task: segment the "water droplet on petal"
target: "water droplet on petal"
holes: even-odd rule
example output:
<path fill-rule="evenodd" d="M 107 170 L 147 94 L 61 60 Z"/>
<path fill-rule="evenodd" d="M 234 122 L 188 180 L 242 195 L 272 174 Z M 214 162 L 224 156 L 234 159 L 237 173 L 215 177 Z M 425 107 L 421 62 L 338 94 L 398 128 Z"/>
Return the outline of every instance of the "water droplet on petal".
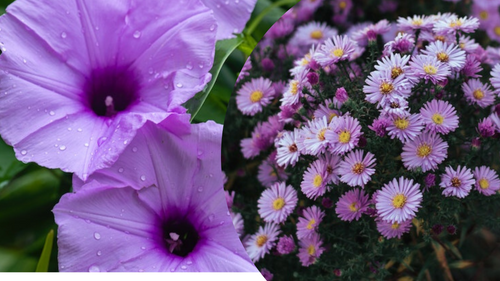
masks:
<path fill-rule="evenodd" d="M 133 33 L 133 37 L 137 39 L 140 38 L 141 34 L 141 32 L 137 30 Z"/>
<path fill-rule="evenodd" d="M 94 233 L 94 237 L 97 241 L 98 240 L 101 238 L 101 235 L 97 232 Z"/>
<path fill-rule="evenodd" d="M 183 265 L 182 267 L 181 265 L 181 269 L 186 270 L 187 268 L 187 267 Z"/>
<path fill-rule="evenodd" d="M 89 147 L 89 144 L 87 143 L 84 144 L 85 147 Z"/>
<path fill-rule="evenodd" d="M 61 38 L 65 39 L 67 36 L 68 35 L 64 32 L 61 33 Z"/>
<path fill-rule="evenodd" d="M 204 64 L 202 63 L 200 63 L 199 66 L 200 69 L 204 68 Z"/>
<path fill-rule="evenodd" d="M 137 147 L 133 147 L 132 150 L 134 153 L 137 152 L 138 148 L 137 150 Z"/>
<path fill-rule="evenodd" d="M 59 150 L 64 151 L 66 148 L 66 146 L 62 145 L 59 147 Z"/>
<path fill-rule="evenodd" d="M 97 143 L 99 147 L 107 140 L 107 137 L 103 137 L 99 138 Z"/>
<path fill-rule="evenodd" d="M 186 66 L 187 69 L 189 70 L 193 69 L 193 67 L 190 61 Z"/>
<path fill-rule="evenodd" d="M 210 31 L 214 31 L 215 27 L 215 25 L 211 25 L 210 27 Z M 221 6 L 219 5 L 218 5 L 219 7 Z"/>
<path fill-rule="evenodd" d="M 190 261 L 187 261 L 186 264 L 188 265 L 190 265 L 194 262 Z"/>
<path fill-rule="evenodd" d="M 140 176 L 141 181 L 145 181 L 146 180 L 146 176 L 142 175 L 141 174 L 141 178 Z"/>
<path fill-rule="evenodd" d="M 203 187 L 199 186 L 201 187 L 198 187 L 197 191 L 201 193 L 203 191 Z"/>
<path fill-rule="evenodd" d="M 184 86 L 180 83 L 178 83 L 175 85 L 179 88 L 182 88 Z"/>
<path fill-rule="evenodd" d="M 141 249 L 144 250 L 147 248 L 143 246 L 142 245 Z"/>
<path fill-rule="evenodd" d="M 90 267 L 89 267 L 88 271 L 91 272 L 100 272 L 100 270 L 98 266 L 92 266 Z"/>
<path fill-rule="evenodd" d="M 119 168 L 118 171 L 119 173 L 123 173 L 124 169 L 123 168 Z"/>
<path fill-rule="evenodd" d="M 49 114 L 50 116 L 54 116 L 55 114 L 55 112 L 54 111 L 50 111 Z"/>
<path fill-rule="evenodd" d="M 101 250 L 100 252 L 99 250 L 96 254 L 98 255 L 96 256 L 101 256 L 102 254 Z"/>
<path fill-rule="evenodd" d="M 154 72 L 153 68 L 149 68 L 149 71 L 148 69 L 149 74 L 153 74 Z"/>
<path fill-rule="evenodd" d="M 27 63 L 26 59 L 23 59 L 23 63 L 27 64 L 25 63 Z"/>
<path fill-rule="evenodd" d="M 218 224 L 223 225 L 224 223 L 224 221 L 222 221 Z"/>
<path fill-rule="evenodd" d="M 26 155 L 27 153 L 27 151 L 26 150 L 22 150 L 21 153 L 21 155 Z"/>
<path fill-rule="evenodd" d="M 208 219 L 211 223 L 215 217 L 214 213 L 213 215 L 212 213 L 211 215 L 209 215 Z"/>
<path fill-rule="evenodd" d="M 233 31 L 233 33 L 238 33 L 238 29 L 235 28 Z"/>

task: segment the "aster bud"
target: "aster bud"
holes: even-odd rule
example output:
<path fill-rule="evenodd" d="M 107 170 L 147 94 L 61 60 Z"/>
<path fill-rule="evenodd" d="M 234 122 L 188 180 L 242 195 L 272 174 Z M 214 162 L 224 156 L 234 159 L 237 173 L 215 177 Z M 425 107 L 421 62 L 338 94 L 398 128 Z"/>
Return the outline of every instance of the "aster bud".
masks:
<path fill-rule="evenodd" d="M 446 229 L 448 233 L 452 235 L 456 234 L 456 227 L 453 225 L 448 225 Z"/>
<path fill-rule="evenodd" d="M 270 72 L 274 70 L 275 66 L 273 61 L 272 60 L 268 58 L 264 58 L 261 62 L 262 67 L 264 71 Z"/>
<path fill-rule="evenodd" d="M 309 63 L 309 66 L 312 70 L 316 71 L 320 69 L 321 67 L 321 65 L 317 63 L 314 59 L 311 59 Z"/>
<path fill-rule="evenodd" d="M 471 149 L 475 151 L 479 149 L 481 145 L 481 142 L 479 138 L 477 137 L 473 139 L 471 143 Z"/>
<path fill-rule="evenodd" d="M 340 277 L 342 275 L 342 271 L 339 269 L 334 269 L 333 272 L 334 275 L 338 277 Z"/>
<path fill-rule="evenodd" d="M 312 85 L 316 85 L 319 81 L 319 75 L 315 72 L 309 72 L 306 77 L 307 77 L 308 82 Z"/>
<path fill-rule="evenodd" d="M 266 268 L 262 268 L 260 271 L 260 272 L 266 281 L 270 281 L 272 280 L 274 275 L 268 270 Z"/>
<path fill-rule="evenodd" d="M 336 89 L 335 97 L 338 101 L 342 103 L 346 102 L 349 97 L 347 93 L 347 92 L 344 87 L 343 87 Z"/>
<path fill-rule="evenodd" d="M 322 206 L 327 209 L 332 208 L 333 206 L 333 202 L 330 198 L 326 198 L 326 197 L 322 199 Z"/>
<path fill-rule="evenodd" d="M 358 142 L 358 146 L 361 148 L 365 147 L 367 144 L 367 140 L 362 134 L 359 138 Z"/>
<path fill-rule="evenodd" d="M 369 29 L 367 33 L 366 36 L 367 34 L 367 38 L 370 42 L 372 41 L 376 41 L 377 37 L 377 33 L 374 30 L 370 29 L 370 31 Z"/>
<path fill-rule="evenodd" d="M 442 232 L 444 228 L 443 225 L 439 224 L 435 224 L 431 229 L 433 233 L 436 233 L 434 234 L 438 235 Z"/>

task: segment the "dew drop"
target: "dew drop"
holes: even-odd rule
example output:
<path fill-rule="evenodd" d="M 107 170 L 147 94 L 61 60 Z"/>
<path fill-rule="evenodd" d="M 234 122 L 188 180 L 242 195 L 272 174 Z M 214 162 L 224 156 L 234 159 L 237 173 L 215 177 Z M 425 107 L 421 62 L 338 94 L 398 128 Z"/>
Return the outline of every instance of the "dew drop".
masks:
<path fill-rule="evenodd" d="M 225 214 L 228 216 L 230 216 L 230 212 L 229 211 Z"/>
<path fill-rule="evenodd" d="M 98 266 L 92 266 L 90 267 L 89 267 L 88 271 L 91 272 L 100 272 L 100 270 Z"/>
<path fill-rule="evenodd" d="M 59 150 L 64 151 L 66 148 L 66 146 L 62 145 L 59 147 Z"/>
<path fill-rule="evenodd" d="M 100 252 L 99 250 L 96 254 L 98 255 L 96 256 L 101 256 L 102 254 L 101 250 Z"/>
<path fill-rule="evenodd" d="M 203 191 L 203 187 L 199 186 L 201 187 L 198 187 L 197 191 L 201 193 Z"/>
<path fill-rule="evenodd" d="M 186 66 L 186 69 L 190 70 L 194 68 L 193 67 L 190 61 Z"/>
<path fill-rule="evenodd" d="M 118 171 L 119 173 L 123 173 L 124 169 L 123 168 L 119 168 Z"/>
<path fill-rule="evenodd" d="M 149 74 L 153 74 L 154 72 L 153 68 L 149 68 L 149 71 L 148 69 Z"/>
<path fill-rule="evenodd" d="M 234 28 L 236 29 L 233 29 L 233 33 L 238 33 L 239 32 L 238 29 Z"/>
<path fill-rule="evenodd" d="M 23 59 L 23 63 L 26 64 L 27 63 L 26 59 Z"/>
<path fill-rule="evenodd" d="M 55 112 L 54 111 L 50 111 L 49 114 L 50 116 L 54 116 L 55 114 Z"/>
<path fill-rule="evenodd" d="M 194 262 L 190 261 L 187 261 L 186 264 L 188 265 L 190 265 Z"/>
<path fill-rule="evenodd" d="M 216 7 L 219 8 L 222 6 L 219 4 L 217 4 Z"/>
<path fill-rule="evenodd" d="M 140 181 L 145 181 L 146 179 L 147 178 L 143 175 L 142 174 L 140 178 L 142 180 Z"/>
<path fill-rule="evenodd" d="M 133 37 L 137 39 L 140 38 L 141 34 L 141 32 L 137 30 L 133 33 Z"/>
<path fill-rule="evenodd" d="M 211 25 L 210 27 L 210 31 L 214 31 L 215 29 L 215 25 Z M 219 4 L 219 6 L 220 6 L 220 5 Z"/>
<path fill-rule="evenodd" d="M 204 68 L 204 64 L 202 63 L 200 63 L 199 66 L 200 69 L 203 69 Z"/>
<path fill-rule="evenodd" d="M 78 132 L 82 132 L 83 130 L 80 128 L 77 129 Z"/>
<path fill-rule="evenodd" d="M 197 155 L 199 156 L 203 155 L 203 151 L 202 150 L 198 150 Z"/>
<path fill-rule="evenodd" d="M 22 150 L 21 153 L 21 155 L 26 155 L 27 153 L 27 151 L 26 150 Z"/>
<path fill-rule="evenodd" d="M 98 139 L 97 143 L 99 147 L 103 145 L 102 144 L 107 140 L 107 137 L 102 137 Z"/>
<path fill-rule="evenodd" d="M 94 237 L 97 241 L 98 240 L 101 238 L 101 235 L 97 232 L 94 233 Z"/>
<path fill-rule="evenodd" d="M 89 147 L 89 144 L 87 143 L 84 144 L 85 147 Z"/>
<path fill-rule="evenodd" d="M 176 270 L 173 268 L 171 268 L 170 271 L 173 272 Z"/>
<path fill-rule="evenodd" d="M 214 213 L 213 215 L 212 213 L 211 215 L 209 215 L 208 219 L 211 223 L 215 217 Z"/>
<path fill-rule="evenodd" d="M 68 35 L 64 32 L 61 33 L 61 38 L 65 39 L 67 36 Z"/>
<path fill-rule="evenodd" d="M 144 250 L 147 248 L 143 246 L 142 245 L 141 249 Z"/>
<path fill-rule="evenodd" d="M 73 129 L 70 127 L 68 127 L 67 130 L 70 131 Z"/>
<path fill-rule="evenodd" d="M 181 265 L 181 269 L 186 270 L 187 268 L 187 267 L 183 265 L 182 267 Z"/>
<path fill-rule="evenodd" d="M 132 150 L 134 153 L 137 152 L 138 148 L 137 150 L 137 147 L 133 147 Z"/>
<path fill-rule="evenodd" d="M 218 224 L 223 225 L 224 223 L 224 221 L 222 221 Z"/>
<path fill-rule="evenodd" d="M 182 88 L 184 86 L 180 83 L 178 83 L 175 85 L 179 88 Z"/>

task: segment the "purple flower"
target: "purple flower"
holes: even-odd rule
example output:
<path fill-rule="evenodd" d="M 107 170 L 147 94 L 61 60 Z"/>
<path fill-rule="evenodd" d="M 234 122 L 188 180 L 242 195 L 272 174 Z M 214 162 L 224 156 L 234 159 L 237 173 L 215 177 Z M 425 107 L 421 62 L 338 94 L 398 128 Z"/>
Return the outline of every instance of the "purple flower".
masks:
<path fill-rule="evenodd" d="M 417 183 L 414 183 L 412 179 L 408 179 L 401 177 L 398 179 L 394 179 L 389 183 L 384 185 L 381 190 L 377 193 L 376 202 L 376 206 L 380 218 L 385 221 L 393 223 L 400 223 L 413 218 L 420 207 L 420 204 L 422 200 L 422 194 L 419 188 L 421 186 Z"/>
<path fill-rule="evenodd" d="M 404 166 L 408 169 L 414 169 L 420 167 L 423 172 L 436 169 L 438 164 L 439 164 L 446 159 L 447 155 L 448 144 L 444 141 L 436 134 L 427 132 L 423 132 L 423 133 L 415 137 L 415 139 L 406 142 L 403 147 L 402 159 Z"/>
<path fill-rule="evenodd" d="M 409 232 L 411 225 L 412 220 L 410 219 L 400 222 L 393 222 L 393 223 L 385 221 L 378 219 L 376 222 L 377 228 L 380 233 L 386 238 L 389 239 L 397 237 L 399 239 L 405 233 Z"/>
<path fill-rule="evenodd" d="M 274 276 L 270 271 L 265 268 L 262 268 L 261 271 L 260 271 L 262 275 L 266 281 L 270 281 L 272 280 Z"/>
<path fill-rule="evenodd" d="M 256 262 L 270 252 L 271 249 L 275 246 L 277 237 L 280 233 L 278 225 L 271 223 L 266 223 L 265 227 L 260 226 L 258 232 L 253 235 L 245 242 L 246 250 L 253 262 Z"/>
<path fill-rule="evenodd" d="M 340 61 L 349 60 L 351 55 L 355 52 L 356 43 L 347 36 L 342 36 L 336 35 L 331 38 L 327 40 L 320 46 L 320 50 L 316 52 L 314 58 L 317 62 L 323 66 L 328 66 L 332 64 L 338 63 Z"/>
<path fill-rule="evenodd" d="M 484 84 L 478 79 L 469 79 L 468 81 L 462 84 L 462 90 L 464 91 L 464 95 L 469 104 L 476 104 L 483 108 L 487 107 L 493 104 L 495 99 L 494 93 L 491 89 L 488 84 Z"/>
<path fill-rule="evenodd" d="M 364 155 L 364 150 L 355 150 L 346 155 L 344 159 L 340 164 L 339 171 L 338 173 L 341 175 L 340 181 L 344 182 L 353 187 L 358 186 L 364 187 L 365 184 L 368 183 L 372 175 L 376 172 L 374 168 L 376 159 L 372 153 L 368 152 Z"/>
<path fill-rule="evenodd" d="M 177 1 L 121 1 L 110 3 L 103 1 L 90 4 L 85 1 L 42 1 L 20 0 L 9 6 L 6 14 L 0 18 L 2 29 L 3 53 L 0 59 L 1 72 L 0 77 L 2 93 L 0 100 L 0 133 L 6 142 L 13 146 L 19 159 L 24 162 L 33 161 L 43 166 L 73 172 L 83 179 L 96 170 L 111 166 L 131 141 L 137 132 L 148 120 L 157 123 L 167 118 L 176 118 L 179 125 L 188 121 L 176 116 L 185 112 L 181 105 L 200 91 L 211 78 L 209 71 L 213 63 L 215 44 L 216 23 L 210 11 L 199 0 Z M 23 124 L 21 131 L 18 124 Z"/>
<path fill-rule="evenodd" d="M 441 100 L 435 100 L 435 99 L 424 104 L 420 111 L 423 123 L 426 125 L 426 129 L 431 132 L 434 133 L 448 134 L 448 133 L 453 131 L 458 127 L 459 119 L 455 109 L 449 102 Z"/>
<path fill-rule="evenodd" d="M 282 182 L 283 183 L 275 183 L 269 188 L 264 191 L 258 201 L 258 214 L 262 217 L 264 221 L 269 222 L 280 223 L 284 222 L 296 206 L 298 200 L 296 191 L 293 187 Z"/>
<path fill-rule="evenodd" d="M 232 33 L 241 33 L 246 24 L 257 1 L 258 0 L 239 0 L 235 1 L 217 0 L 201 0 L 207 7 L 213 10 L 214 16 L 217 21 L 218 26 L 217 33 L 217 40 L 236 37 Z"/>
<path fill-rule="evenodd" d="M 500 181 L 496 172 L 490 168 L 485 166 L 476 167 L 474 171 L 475 185 L 476 190 L 486 196 L 490 196 L 496 193 L 500 188 Z"/>
<path fill-rule="evenodd" d="M 266 78 L 260 77 L 252 80 L 244 84 L 238 92 L 236 98 L 237 107 L 243 114 L 252 116 L 261 111 L 263 107 L 267 106 L 271 101 L 274 94 L 274 89 L 272 86 L 272 82 Z"/>
<path fill-rule="evenodd" d="M 446 64 L 438 60 L 436 56 L 418 55 L 414 56 L 410 62 L 410 66 L 415 76 L 426 81 L 431 81 L 431 83 L 436 84 L 445 80 L 450 73 L 450 67 Z"/>
<path fill-rule="evenodd" d="M 302 265 L 307 267 L 312 264 L 314 264 L 321 255 L 325 249 L 322 246 L 322 241 L 318 233 L 314 233 L 310 238 L 306 238 L 299 241 L 299 251 L 298 256 L 300 261 Z"/>
<path fill-rule="evenodd" d="M 361 126 L 358 120 L 350 116 L 344 116 L 338 117 L 332 119 L 330 123 L 331 129 L 325 133 L 325 137 L 330 143 L 330 151 L 335 154 L 339 155 L 349 151 L 353 149 L 358 143 L 360 136 L 363 134 L 361 130 Z"/>
<path fill-rule="evenodd" d="M 335 210 L 340 219 L 344 221 L 348 221 L 359 220 L 362 214 L 367 210 L 369 197 L 362 189 L 356 188 L 349 191 L 342 195 L 336 205 L 336 209 Z"/>
<path fill-rule="evenodd" d="M 496 127 L 491 118 L 492 117 L 486 117 L 488 118 L 483 118 L 478 124 L 478 129 L 477 129 L 479 133 L 483 138 L 487 138 L 493 136 L 495 133 Z"/>
<path fill-rule="evenodd" d="M 299 220 L 297 224 L 297 239 L 310 238 L 312 234 L 317 232 L 319 224 L 320 224 L 325 214 L 323 211 L 316 206 L 312 206 L 307 208 L 303 211 L 303 217 L 299 217 Z"/>
<path fill-rule="evenodd" d="M 294 251 L 296 247 L 295 242 L 292 236 L 291 235 L 289 236 L 284 236 L 280 238 L 277 244 L 277 248 L 276 248 L 278 252 L 279 253 L 283 255 L 286 254 L 288 254 Z"/>
<path fill-rule="evenodd" d="M 221 126 L 211 123 L 192 125 L 192 133 L 179 137 L 150 123 L 143 127 L 131 144 L 137 151 L 125 151 L 112 168 L 96 171 L 90 178 L 87 184 L 80 186 L 76 177 L 77 192 L 64 195 L 54 209 L 55 220 L 58 225 L 59 270 L 64 271 L 257 271 L 245 252 L 235 231 L 222 188 L 224 176 L 220 169 L 220 154 Z"/>
<path fill-rule="evenodd" d="M 442 175 L 440 185 L 443 189 L 443 195 L 448 196 L 455 196 L 461 198 L 466 197 L 469 193 L 472 187 L 475 183 L 471 170 L 464 166 L 465 167 L 458 166 L 456 170 L 455 170 L 450 167 L 445 167 L 445 174 Z"/>

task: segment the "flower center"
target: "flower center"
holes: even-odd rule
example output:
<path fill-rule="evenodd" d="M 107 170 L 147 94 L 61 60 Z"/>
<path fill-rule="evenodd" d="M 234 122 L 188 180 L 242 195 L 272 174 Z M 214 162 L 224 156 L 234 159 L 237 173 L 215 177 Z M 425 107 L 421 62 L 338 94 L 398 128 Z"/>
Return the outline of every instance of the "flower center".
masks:
<path fill-rule="evenodd" d="M 255 103 L 256 102 L 257 102 L 261 100 L 263 96 L 263 92 L 259 90 L 255 90 L 257 91 L 254 91 L 250 94 L 250 98 L 251 102 Z"/>
<path fill-rule="evenodd" d="M 479 184 L 482 189 L 488 189 L 489 187 L 489 181 L 487 179 L 483 178 L 479 180 Z"/>
<path fill-rule="evenodd" d="M 432 118 L 431 118 L 434 123 L 440 125 L 444 122 L 444 117 L 438 113 L 436 113 L 432 115 Z"/>
<path fill-rule="evenodd" d="M 385 95 L 391 93 L 394 89 L 393 85 L 391 83 L 383 82 L 382 83 L 380 86 L 380 89 L 381 93 Z"/>
<path fill-rule="evenodd" d="M 290 92 L 291 90 L 292 95 L 296 95 L 298 92 L 298 86 L 299 82 L 295 80 L 294 79 L 291 83 L 290 88 Z"/>
<path fill-rule="evenodd" d="M 500 36 L 500 26 L 496 26 L 494 29 L 495 34 L 498 36 Z"/>
<path fill-rule="evenodd" d="M 443 52 L 440 52 L 436 54 L 437 59 L 442 62 L 447 62 L 449 61 L 449 57 L 448 54 L 447 54 Z"/>
<path fill-rule="evenodd" d="M 461 20 L 458 20 L 450 22 L 449 26 L 452 28 L 456 27 L 460 27 L 462 24 Z"/>
<path fill-rule="evenodd" d="M 273 201 L 273 209 L 277 211 L 282 209 L 285 205 L 285 202 L 283 198 L 281 197 L 279 197 Z"/>
<path fill-rule="evenodd" d="M 306 228 L 310 230 L 313 229 L 316 223 L 315 219 L 311 219 L 307 225 Z"/>
<path fill-rule="evenodd" d="M 333 50 L 332 54 L 336 57 L 341 57 L 344 53 L 344 51 L 340 48 L 336 48 L 338 49 Z"/>
<path fill-rule="evenodd" d="M 351 133 L 347 130 L 342 131 L 339 135 L 339 142 L 344 143 L 344 144 L 349 142 L 351 138 Z"/>
<path fill-rule="evenodd" d="M 323 177 L 319 174 L 318 174 L 314 177 L 313 182 L 313 186 L 316 188 L 320 187 L 322 185 L 323 181 Z"/>
<path fill-rule="evenodd" d="M 393 67 L 391 70 L 391 78 L 394 79 L 396 78 L 403 73 L 403 70 L 399 67 Z"/>
<path fill-rule="evenodd" d="M 292 151 L 292 153 L 297 151 L 298 149 L 296 144 L 293 144 L 288 147 L 288 148 L 291 153 Z"/>
<path fill-rule="evenodd" d="M 397 128 L 401 130 L 405 130 L 409 125 L 409 121 L 404 118 L 397 117 L 393 122 L 396 127 Z"/>
<path fill-rule="evenodd" d="M 423 20 L 421 19 L 416 19 L 412 21 L 412 25 L 417 26 L 419 26 L 423 24 Z"/>
<path fill-rule="evenodd" d="M 266 243 L 268 239 L 267 235 L 266 235 L 262 234 L 264 235 L 259 235 L 256 240 L 256 243 L 258 247 L 262 247 Z"/>
<path fill-rule="evenodd" d="M 395 222 L 391 225 L 392 230 L 393 229 L 399 229 L 400 225 L 399 223 Z"/>
<path fill-rule="evenodd" d="M 451 183 L 453 187 L 460 187 L 461 183 L 461 180 L 456 177 L 454 177 L 451 179 Z"/>
<path fill-rule="evenodd" d="M 354 202 L 350 204 L 349 207 L 350 211 L 354 212 L 358 211 L 357 202 Z"/>
<path fill-rule="evenodd" d="M 340 9 L 345 9 L 347 5 L 347 3 L 345 1 L 341 1 L 339 4 Z"/>
<path fill-rule="evenodd" d="M 436 42 L 437 41 L 445 42 L 446 40 L 446 38 L 444 36 L 440 35 L 436 35 L 435 38 Z"/>
<path fill-rule="evenodd" d="M 333 167 L 329 165 L 328 165 L 326 169 L 326 170 L 328 174 L 332 174 L 333 172 Z"/>
<path fill-rule="evenodd" d="M 364 170 L 365 166 L 361 163 L 357 162 L 359 163 L 354 164 L 353 168 L 352 166 L 352 171 L 354 174 L 358 174 L 358 175 L 362 173 Z"/>
<path fill-rule="evenodd" d="M 419 145 L 417 149 L 417 156 L 421 158 L 423 158 L 427 156 L 432 153 L 432 148 L 428 145 L 424 143 L 424 144 Z"/>
<path fill-rule="evenodd" d="M 485 20 L 488 18 L 488 12 L 486 11 L 481 11 L 479 14 L 480 19 Z"/>
<path fill-rule="evenodd" d="M 308 254 L 312 256 L 313 255 L 315 254 L 316 250 L 314 246 L 315 245 L 310 245 L 308 248 Z"/>
<path fill-rule="evenodd" d="M 128 70 L 124 70 L 112 68 L 103 68 L 105 69 L 94 70 L 91 72 L 90 77 L 86 82 L 83 87 L 84 92 L 87 99 L 85 102 L 90 109 L 98 116 L 112 117 L 118 113 L 127 109 L 132 105 L 138 101 L 138 83 L 135 79 L 136 75 Z"/>
<path fill-rule="evenodd" d="M 407 199 L 403 194 L 397 194 L 397 195 L 393 197 L 392 202 L 394 207 L 398 209 L 402 208 L 405 204 Z"/>
<path fill-rule="evenodd" d="M 313 39 L 314 39 L 318 40 L 323 38 L 323 32 L 320 30 L 315 30 L 310 33 L 310 37 Z"/>
<path fill-rule="evenodd" d="M 437 72 L 437 68 L 435 66 L 428 64 L 426 66 L 425 64 L 423 68 L 425 73 L 431 75 L 435 75 Z"/>
<path fill-rule="evenodd" d="M 329 117 L 328 118 L 328 123 L 330 123 L 333 118 L 339 116 L 335 113 L 330 113 Z"/>
<path fill-rule="evenodd" d="M 478 100 L 484 99 L 483 98 L 484 96 L 484 92 L 480 89 L 475 89 L 477 90 L 473 91 L 473 97 Z"/>
<path fill-rule="evenodd" d="M 320 141 L 324 141 L 325 139 L 325 133 L 327 129 L 328 128 L 324 128 L 322 129 L 321 129 L 317 136 Z"/>
<path fill-rule="evenodd" d="M 170 253 L 181 257 L 185 257 L 193 251 L 199 240 L 198 232 L 191 223 L 184 218 L 180 220 L 172 220 L 168 221 L 163 224 L 163 239 L 165 246 Z"/>

